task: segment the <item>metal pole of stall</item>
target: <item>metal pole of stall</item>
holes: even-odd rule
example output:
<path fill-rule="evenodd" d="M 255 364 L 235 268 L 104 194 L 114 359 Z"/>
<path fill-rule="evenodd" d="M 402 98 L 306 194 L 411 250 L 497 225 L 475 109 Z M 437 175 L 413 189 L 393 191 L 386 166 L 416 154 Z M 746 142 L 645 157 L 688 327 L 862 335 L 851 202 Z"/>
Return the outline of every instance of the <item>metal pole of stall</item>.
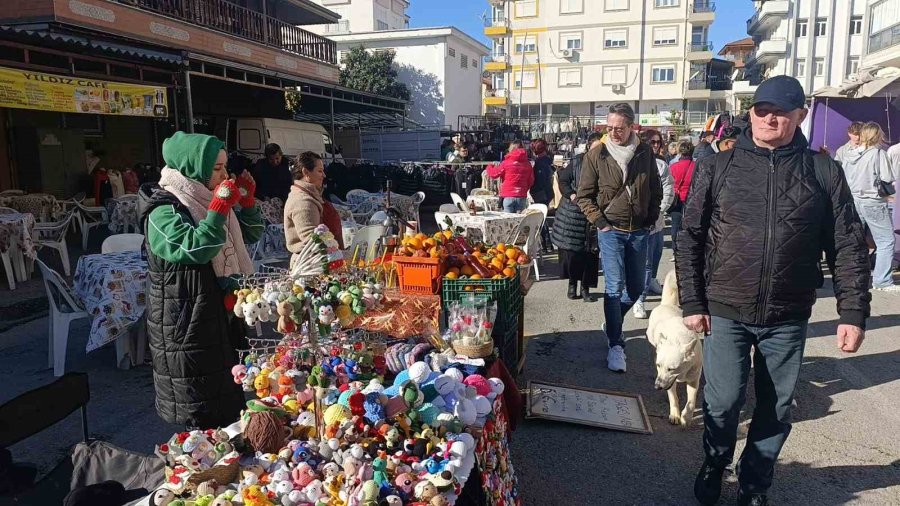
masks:
<path fill-rule="evenodd" d="M 189 133 L 194 133 L 194 119 L 192 99 L 191 86 L 190 70 L 188 67 L 184 72 L 186 96 L 186 110 L 187 114 L 186 123 L 186 131 Z"/>
<path fill-rule="evenodd" d="M 331 141 L 332 145 L 331 149 L 332 151 L 331 155 L 333 161 L 336 154 L 336 150 L 335 125 L 334 107 L 333 90 L 330 98 L 331 132 Z"/>

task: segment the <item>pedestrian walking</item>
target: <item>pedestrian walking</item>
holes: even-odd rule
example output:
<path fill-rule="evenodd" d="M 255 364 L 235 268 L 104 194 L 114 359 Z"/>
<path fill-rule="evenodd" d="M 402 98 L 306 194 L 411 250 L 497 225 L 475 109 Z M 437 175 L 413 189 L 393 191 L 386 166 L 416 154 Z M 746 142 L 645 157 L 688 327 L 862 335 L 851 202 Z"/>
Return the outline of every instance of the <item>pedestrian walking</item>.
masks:
<path fill-rule="evenodd" d="M 700 140 L 694 150 L 694 159 L 699 162 L 703 158 L 715 154 L 716 151 L 713 149 L 712 144 L 715 143 L 716 139 L 714 132 L 708 131 L 704 131 L 701 135 Z"/>
<path fill-rule="evenodd" d="M 656 223 L 663 194 L 656 161 L 650 146 L 642 142 L 633 130 L 635 115 L 630 105 L 622 103 L 611 106 L 608 113 L 607 139 L 601 148 L 591 150 L 585 157 L 577 194 L 577 201 L 588 220 L 597 227 L 605 285 L 604 304 L 605 330 L 609 343 L 607 363 L 609 369 L 618 372 L 626 372 L 625 342 L 622 333 L 623 319 L 644 290 L 648 232 Z"/>
<path fill-rule="evenodd" d="M 672 141 L 668 145 L 668 162 L 670 166 L 680 160 L 679 147 L 679 142 Z"/>
<path fill-rule="evenodd" d="M 684 209 L 683 227 L 679 235 L 676 268 L 685 325 L 696 332 L 710 333 L 703 343 L 705 384 L 703 444 L 706 458 L 695 481 L 694 492 L 698 501 L 709 506 L 719 500 L 723 472 L 732 461 L 752 358 L 757 399 L 744 450 L 737 468 L 740 505 L 766 506 L 776 461 L 791 428 L 790 409 L 803 355 L 808 323 L 823 275 L 819 264 L 823 251 L 831 271 L 840 320 L 837 329 L 838 347 L 847 354 L 857 351 L 864 337 L 865 320 L 869 313 L 869 276 L 862 226 L 851 203 L 854 199 L 838 165 L 825 155 L 812 152 L 798 125 L 807 117 L 804 92 L 798 80 L 784 75 L 765 80 L 756 90 L 750 114 L 750 127 L 740 135 L 736 148 L 699 162 Z"/>
<path fill-rule="evenodd" d="M 597 287 L 599 262 L 597 238 L 596 229 L 587 219 L 576 201 L 576 195 L 586 153 L 577 154 L 563 169 L 557 173 L 562 199 L 557 209 L 551 234 L 553 242 L 559 250 L 562 278 L 569 280 L 567 295 L 569 299 L 582 299 L 588 302 L 592 301 L 589 289 Z M 602 133 L 594 132 L 587 137 L 587 150 L 600 149 Z M 579 295 L 578 288 L 579 280 L 581 284 L 581 290 Z"/>
<path fill-rule="evenodd" d="M 504 212 L 517 213 L 527 208 L 527 195 L 535 181 L 534 170 L 529 161 L 527 154 L 520 141 L 513 141 L 510 145 L 509 152 L 499 165 L 489 165 L 486 170 L 489 177 L 501 180 L 499 196 L 502 200 Z"/>
<path fill-rule="evenodd" d="M 648 293 L 659 295 L 663 292 L 657 277 L 658 269 L 661 259 L 663 250 L 665 221 L 665 212 L 673 202 L 673 181 L 668 164 L 657 149 L 663 145 L 662 136 L 657 130 L 649 129 L 642 132 L 641 137 L 642 141 L 647 143 L 656 154 L 656 164 L 662 187 L 663 194 L 657 219 L 655 224 L 649 232 L 647 240 L 647 254 L 644 290 L 634 305 L 632 310 L 635 318 L 644 319 L 648 317 L 644 304 Z"/>
<path fill-rule="evenodd" d="M 837 149 L 834 156 L 835 160 L 843 164 L 845 161 L 845 157 L 848 151 L 855 149 L 859 146 L 859 139 L 862 128 L 865 123 L 860 121 L 854 121 L 847 127 L 848 142 Z"/>
<path fill-rule="evenodd" d="M 552 158 L 549 156 L 547 143 L 542 139 L 536 139 L 531 144 L 531 149 L 534 156 L 534 182 L 530 191 L 532 198 L 535 203 L 547 205 L 548 208 L 554 197 L 553 182 L 553 177 L 554 171 L 552 163 Z M 544 220 L 541 230 L 541 244 L 544 252 L 548 252 L 552 251 L 552 242 L 550 237 L 549 224 L 549 220 Z"/>
<path fill-rule="evenodd" d="M 895 244 L 895 237 L 891 214 L 888 205 L 888 198 L 892 194 L 895 178 L 891 159 L 883 148 L 885 137 L 878 123 L 868 122 L 860 130 L 858 146 L 847 149 L 842 155 L 844 172 L 853 196 L 853 201 L 862 223 L 868 227 L 876 246 L 874 269 L 872 273 L 874 290 L 896 294 L 900 294 L 900 286 L 894 284 L 892 276 L 892 267 Z"/>
<path fill-rule="evenodd" d="M 682 141 L 679 145 L 679 161 L 670 165 L 670 172 L 672 176 L 674 189 L 673 196 L 673 202 L 669 209 L 669 213 L 671 218 L 671 230 L 672 246 L 673 252 L 677 250 L 677 238 L 682 225 L 682 221 L 683 205 L 687 198 L 696 164 L 692 157 L 694 149 L 693 144 L 689 141 Z"/>

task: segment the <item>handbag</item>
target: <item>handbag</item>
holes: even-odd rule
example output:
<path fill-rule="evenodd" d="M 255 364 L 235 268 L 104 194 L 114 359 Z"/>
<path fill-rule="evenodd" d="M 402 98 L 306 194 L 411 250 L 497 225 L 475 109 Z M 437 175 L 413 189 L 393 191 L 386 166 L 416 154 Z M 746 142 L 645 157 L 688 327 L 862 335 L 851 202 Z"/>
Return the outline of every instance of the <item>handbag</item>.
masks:
<path fill-rule="evenodd" d="M 877 156 L 874 168 L 874 183 L 879 197 L 884 198 L 889 197 L 895 194 L 895 189 L 894 184 L 882 181 L 880 177 L 880 168 L 881 158 Z"/>

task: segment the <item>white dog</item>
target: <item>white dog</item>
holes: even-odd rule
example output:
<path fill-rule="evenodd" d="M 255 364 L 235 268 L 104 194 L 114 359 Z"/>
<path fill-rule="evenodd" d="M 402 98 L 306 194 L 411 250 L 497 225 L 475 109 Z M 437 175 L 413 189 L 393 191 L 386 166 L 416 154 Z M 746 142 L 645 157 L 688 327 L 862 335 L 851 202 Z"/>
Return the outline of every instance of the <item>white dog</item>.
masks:
<path fill-rule="evenodd" d="M 675 425 L 690 426 L 696 405 L 703 360 L 702 343 L 703 336 L 689 329 L 683 324 L 682 311 L 679 302 L 676 274 L 673 269 L 665 278 L 661 304 L 651 312 L 647 334 L 649 342 L 656 348 L 657 377 L 655 381 L 655 388 L 667 390 L 670 410 L 669 421 Z M 679 411 L 679 399 L 676 390 L 678 383 L 686 383 L 687 401 L 683 410 Z"/>

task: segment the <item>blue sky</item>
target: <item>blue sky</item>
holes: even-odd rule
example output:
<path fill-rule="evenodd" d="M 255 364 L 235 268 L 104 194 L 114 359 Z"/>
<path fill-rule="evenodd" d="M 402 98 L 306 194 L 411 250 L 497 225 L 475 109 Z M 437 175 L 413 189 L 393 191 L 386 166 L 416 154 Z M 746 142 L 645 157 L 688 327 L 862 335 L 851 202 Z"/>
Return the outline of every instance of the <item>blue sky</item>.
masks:
<path fill-rule="evenodd" d="M 410 0 L 410 27 L 428 27 L 452 25 L 462 30 L 488 45 L 488 40 L 483 34 L 481 15 L 490 11 L 487 0 Z M 746 37 L 746 20 L 753 15 L 753 2 L 749 0 L 719 0 L 716 20 L 711 28 L 709 39 L 713 43 L 716 53 L 725 43 Z"/>

